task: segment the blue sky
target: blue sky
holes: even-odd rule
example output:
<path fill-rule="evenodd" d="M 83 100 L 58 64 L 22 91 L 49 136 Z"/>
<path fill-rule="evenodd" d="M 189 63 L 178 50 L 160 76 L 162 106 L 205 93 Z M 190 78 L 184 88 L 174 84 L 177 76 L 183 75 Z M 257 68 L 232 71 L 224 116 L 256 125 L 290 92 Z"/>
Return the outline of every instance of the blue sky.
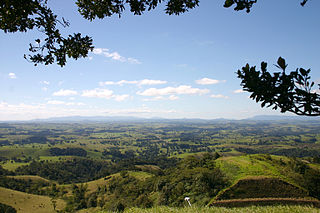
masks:
<path fill-rule="evenodd" d="M 311 68 L 312 77 L 315 82 L 320 83 L 320 39 L 319 14 L 320 1 L 310 0 L 305 7 L 301 7 L 299 1 L 279 0 L 258 1 L 251 13 L 239 12 L 223 8 L 223 1 L 202 0 L 199 7 L 180 16 L 169 16 L 165 14 L 162 6 L 141 16 L 135 16 L 126 11 L 120 19 L 116 16 L 91 22 L 83 19 L 78 13 L 73 1 L 49 1 L 53 11 L 70 22 L 71 26 L 61 31 L 66 34 L 78 32 L 93 37 L 95 49 L 87 59 L 69 60 L 63 69 L 56 65 L 38 65 L 37 67 L 23 59 L 23 54 L 28 53 L 28 44 L 41 35 L 36 30 L 25 33 L 4 34 L 0 31 L 0 120 L 22 120 L 63 116 L 127 116 L 177 118 L 226 118 L 239 119 L 264 114 L 280 115 L 280 112 L 262 108 L 248 97 L 248 93 L 242 91 L 235 72 L 247 63 L 258 66 L 262 61 L 267 61 L 271 70 L 277 71 L 273 65 L 279 56 L 284 57 L 289 65 L 289 70 L 294 70 L 298 67 Z"/>

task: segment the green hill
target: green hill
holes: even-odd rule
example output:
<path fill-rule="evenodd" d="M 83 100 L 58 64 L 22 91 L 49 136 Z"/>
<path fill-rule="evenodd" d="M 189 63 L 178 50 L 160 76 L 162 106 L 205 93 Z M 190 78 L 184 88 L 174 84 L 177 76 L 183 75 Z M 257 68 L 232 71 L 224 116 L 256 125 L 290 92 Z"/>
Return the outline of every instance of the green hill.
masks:
<path fill-rule="evenodd" d="M 277 178 L 273 178 L 260 176 L 255 177 L 245 178 L 238 181 L 235 184 L 228 188 L 216 197 L 216 200 L 238 199 L 253 198 L 303 198 L 309 196 L 306 190 L 302 189 Z"/>
<path fill-rule="evenodd" d="M 17 212 L 26 213 L 53 213 L 55 212 L 53 206 L 52 200 L 51 198 L 46 196 L 34 195 L 22 192 L 4 188 L 0 186 L 0 203 L 2 203 L 11 206 L 17 210 Z M 62 199 L 57 199 L 56 202 L 56 208 L 57 210 L 61 210 L 65 207 L 65 203 Z"/>

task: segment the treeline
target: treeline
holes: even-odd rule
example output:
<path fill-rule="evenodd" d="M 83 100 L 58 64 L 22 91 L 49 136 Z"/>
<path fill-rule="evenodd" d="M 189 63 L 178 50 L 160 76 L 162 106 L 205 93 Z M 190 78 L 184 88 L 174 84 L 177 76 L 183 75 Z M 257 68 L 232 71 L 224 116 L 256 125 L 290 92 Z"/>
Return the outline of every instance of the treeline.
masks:
<path fill-rule="evenodd" d="M 8 205 L 1 203 L 0 204 L 0 212 L 3 213 L 16 213 L 17 212 L 16 209 Z"/>
<path fill-rule="evenodd" d="M 123 170 L 138 170 L 135 165 L 144 165 L 146 164 L 158 166 L 161 168 L 166 168 L 175 166 L 177 161 L 175 158 L 167 158 L 162 156 L 158 156 L 151 159 L 147 158 L 136 158 L 126 159 L 120 160 L 115 163 L 99 160 L 76 158 L 69 160 L 54 162 L 48 162 L 40 161 L 42 162 L 33 161 L 28 165 L 19 167 L 14 171 L 18 175 L 37 175 L 48 179 L 57 181 L 60 183 L 76 183 L 87 182 L 93 180 L 112 174 L 119 172 Z"/>
<path fill-rule="evenodd" d="M 20 179 L 16 179 L 11 177 L 1 176 L 0 177 L 0 186 L 3 187 L 10 189 L 24 192 L 34 194 L 43 195 L 47 194 L 45 190 L 43 190 L 43 186 L 44 187 L 50 186 L 48 182 L 40 181 L 33 181 L 29 179 L 28 180 Z"/>
<path fill-rule="evenodd" d="M 298 158 L 307 157 L 315 157 L 320 156 L 320 151 L 314 149 L 302 148 L 304 149 L 299 148 L 279 149 L 273 149 L 255 148 L 255 149 L 243 147 L 235 147 L 234 149 L 237 151 L 247 154 L 268 154 L 284 156 L 291 157 L 300 157 Z"/>
<path fill-rule="evenodd" d="M 302 187 L 303 187 L 308 190 L 309 195 L 316 198 L 320 199 L 320 173 L 319 169 L 315 169 L 311 167 L 301 160 L 299 159 L 293 158 L 288 162 L 288 166 L 294 171 L 299 174 L 302 175 L 302 179 L 300 183 Z M 315 162 L 319 160 L 318 156 L 317 158 L 310 159 Z"/>
<path fill-rule="evenodd" d="M 99 178 L 108 175 L 113 172 L 113 168 L 111 164 L 107 162 L 88 159 L 73 158 L 75 159 L 70 160 L 54 162 L 42 162 L 32 161 L 29 165 L 18 167 L 15 172 L 18 175 L 37 175 L 48 179 L 57 181 L 60 183 L 64 183 L 85 182 Z"/>
<path fill-rule="evenodd" d="M 69 148 L 71 147 L 63 148 L 57 148 L 53 147 L 55 148 L 50 148 L 49 151 L 52 156 L 75 156 L 86 157 L 87 155 L 87 151 L 81 148 Z"/>

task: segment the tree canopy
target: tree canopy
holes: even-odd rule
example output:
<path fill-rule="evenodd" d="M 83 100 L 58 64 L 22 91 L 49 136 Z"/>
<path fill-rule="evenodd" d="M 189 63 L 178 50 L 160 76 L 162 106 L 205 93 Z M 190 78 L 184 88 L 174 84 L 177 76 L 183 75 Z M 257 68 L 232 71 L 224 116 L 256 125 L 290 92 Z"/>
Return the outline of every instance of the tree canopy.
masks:
<path fill-rule="evenodd" d="M 283 58 L 280 56 L 275 66 L 282 71 L 280 72 L 276 72 L 272 74 L 267 71 L 267 62 L 261 62 L 261 71 L 257 71 L 255 66 L 250 67 L 249 63 L 236 73 L 241 80 L 241 84 L 245 91 L 252 93 L 250 97 L 257 102 L 262 102 L 260 107 L 273 107 L 276 111 L 279 107 L 283 113 L 288 111 L 298 115 L 315 116 L 320 116 L 320 97 L 313 88 L 315 82 L 311 82 L 309 74 L 311 70 L 310 69 L 298 68 L 288 74 L 285 72 L 288 66 Z"/>
<path fill-rule="evenodd" d="M 48 0 L 4 0 L 0 2 L 0 29 L 6 33 L 25 32 L 36 29 L 44 34 L 44 39 L 36 38 L 34 42 L 29 44 L 29 54 L 25 54 L 24 57 L 35 65 L 42 64 L 46 65 L 56 63 L 62 67 L 66 65 L 67 57 L 75 59 L 88 56 L 89 51 L 93 51 L 93 39 L 88 36 L 82 36 L 81 33 L 76 33 L 65 36 L 62 35 L 59 28 L 69 27 L 69 23 L 64 18 L 60 18 L 48 7 Z M 165 9 L 165 13 L 169 15 L 179 15 L 199 6 L 200 0 L 76 0 L 75 2 L 78 7 L 78 12 L 86 19 L 92 21 L 97 18 L 101 19 L 115 15 L 121 16 L 127 7 L 135 15 L 142 15 L 145 11 L 149 11 L 154 9 L 162 3 L 166 4 Z M 258 0 L 225 0 L 224 7 L 228 8 L 235 5 L 234 10 L 245 10 L 249 13 L 251 8 Z M 304 5 L 308 0 L 303 0 L 300 5 Z"/>
<path fill-rule="evenodd" d="M 55 63 L 62 67 L 66 65 L 67 58 L 77 59 L 83 57 L 87 57 L 89 52 L 94 49 L 92 37 L 87 36 L 83 36 L 79 33 L 75 33 L 63 37 L 58 27 L 68 27 L 69 23 L 63 18 L 58 18 L 48 6 L 48 0 L 4 0 L 0 2 L 0 29 L 6 33 L 25 32 L 36 29 L 44 34 L 44 39 L 36 38 L 34 43 L 29 44 L 29 54 L 25 54 L 24 57 L 35 65 L 39 64 L 43 64 L 47 65 Z M 282 113 L 288 111 L 298 115 L 315 116 L 320 116 L 320 96 L 312 88 L 315 83 L 310 81 L 310 69 L 300 68 L 288 74 L 285 73 L 287 66 L 284 59 L 280 57 L 276 66 L 283 71 L 272 74 L 267 71 L 267 62 L 261 62 L 261 71 L 257 71 L 255 66 L 251 67 L 248 64 L 237 72 L 239 78 L 242 80 L 241 85 L 245 90 L 251 93 L 251 98 L 261 103 L 262 107 L 272 107 L 276 109 L 280 108 Z M 179 15 L 199 6 L 200 0 L 77 0 L 76 3 L 79 13 L 86 19 L 92 21 L 97 18 L 101 19 L 115 15 L 121 16 L 127 7 L 134 15 L 141 15 L 146 11 L 154 10 L 160 3 L 165 3 L 165 13 L 169 15 Z M 234 11 L 240 11 L 244 10 L 249 13 L 258 0 L 225 0 L 224 5 L 225 8 L 233 7 Z M 301 6 L 304 6 L 309 0 L 300 0 Z"/>

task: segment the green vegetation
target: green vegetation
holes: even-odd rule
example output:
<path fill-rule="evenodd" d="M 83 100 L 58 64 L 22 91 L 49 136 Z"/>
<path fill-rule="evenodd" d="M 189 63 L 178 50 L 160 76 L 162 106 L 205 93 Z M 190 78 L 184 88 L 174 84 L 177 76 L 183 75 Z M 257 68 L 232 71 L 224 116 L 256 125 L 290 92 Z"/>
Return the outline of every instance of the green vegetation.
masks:
<path fill-rule="evenodd" d="M 34 195 L 26 193 L 0 187 L 0 203 L 2 203 L 11 206 L 17 210 L 19 212 L 23 212 L 44 213 L 53 213 L 55 212 L 52 204 L 52 200 L 51 198 L 46 196 Z M 65 203 L 62 199 L 57 199 L 56 202 L 56 208 L 57 210 L 61 210 L 65 207 Z"/>
<path fill-rule="evenodd" d="M 9 213 L 16 213 L 16 210 L 12 207 L 5 204 L 0 203 L 0 212 Z"/>
<path fill-rule="evenodd" d="M 282 198 L 281 203 L 278 199 L 274 203 L 289 204 L 314 204 L 310 201 L 302 202 L 293 199 L 320 199 L 320 142 L 320 126 L 317 121 L 303 122 L 296 124 L 288 122 L 262 122 L 250 121 L 228 122 L 202 122 L 177 123 L 171 122 L 166 123 L 152 122 L 146 124 L 137 122 L 129 123 L 111 123 L 63 124 L 45 123 L 41 125 L 24 123 L 18 124 L 0 124 L 0 186 L 2 187 L 0 203 L 14 207 L 17 211 L 28 208 L 39 212 L 44 204 L 56 207 L 59 199 L 60 210 L 71 212 L 82 210 L 94 211 L 103 209 L 113 211 L 128 210 L 134 207 L 155 209 L 159 206 L 182 207 L 188 205 L 184 198 L 189 196 L 191 204 L 198 207 L 219 202 L 230 206 L 247 203 L 257 205 L 262 202 L 274 205 L 270 199 Z M 38 210 L 24 204 L 30 201 L 29 197 L 42 200 L 38 205 Z M 5 190 L 11 190 L 14 202 L 8 201 Z M 233 199 L 254 199 L 246 202 Z M 257 199 L 269 199 L 261 201 Z"/>
<path fill-rule="evenodd" d="M 240 199 L 249 198 L 269 198 L 267 197 L 276 198 L 303 198 L 308 196 L 307 191 L 276 178 L 260 177 L 250 177 L 252 178 L 247 178 L 239 180 L 238 182 L 230 187 L 221 194 L 215 199 L 219 200 Z"/>

